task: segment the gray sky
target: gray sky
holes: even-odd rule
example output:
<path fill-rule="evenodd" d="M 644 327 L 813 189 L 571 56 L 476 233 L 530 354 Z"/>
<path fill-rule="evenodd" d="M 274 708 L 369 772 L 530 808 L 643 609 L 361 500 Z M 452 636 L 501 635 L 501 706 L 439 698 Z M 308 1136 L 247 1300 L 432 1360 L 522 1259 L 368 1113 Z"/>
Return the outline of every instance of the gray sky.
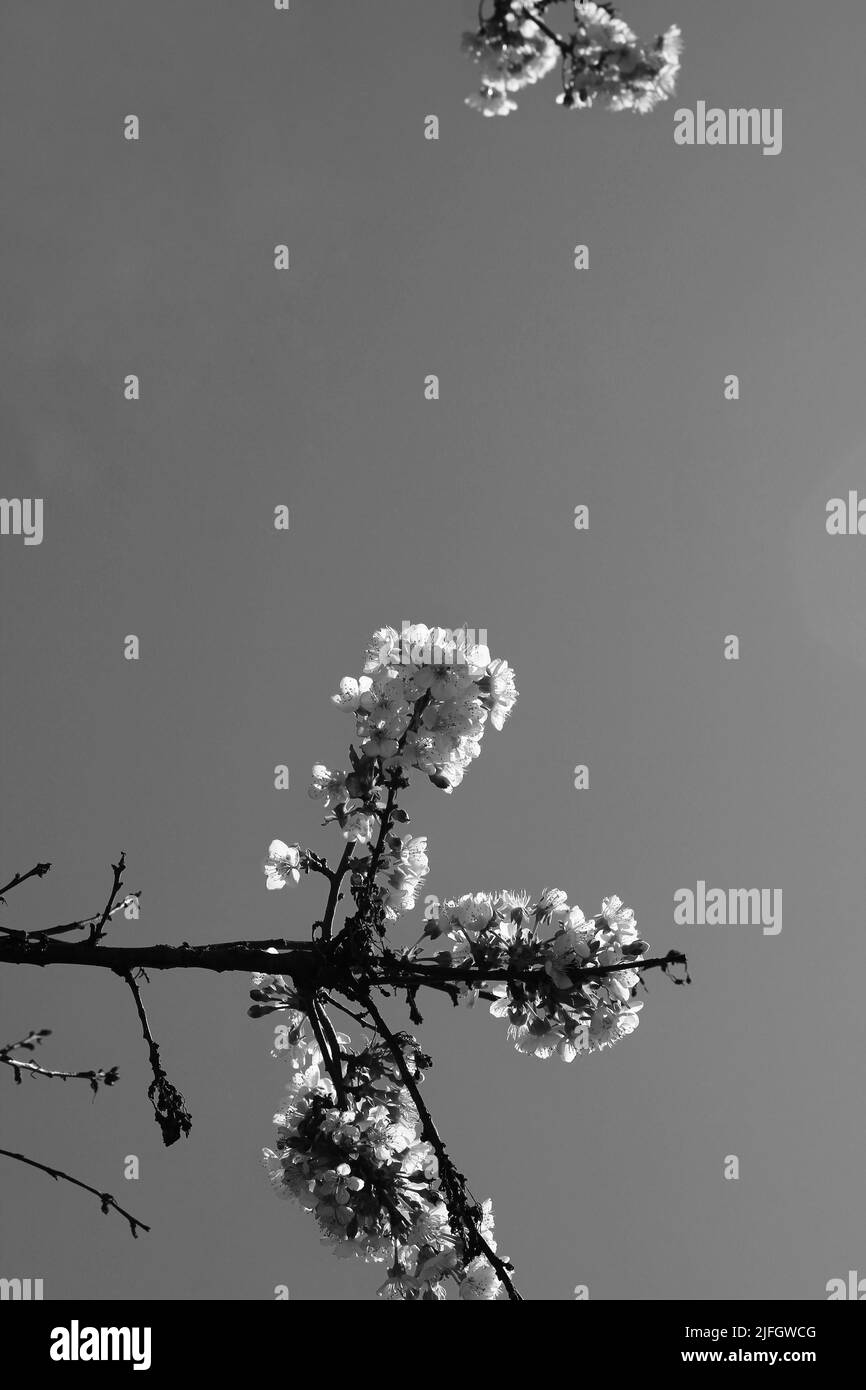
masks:
<path fill-rule="evenodd" d="M 458 45 L 475 3 L 299 1 L 278 15 L 265 0 L 7 1 L 0 23 L 3 495 L 44 497 L 43 545 L 2 537 L 3 877 L 48 858 L 52 874 L 11 894 L 4 921 L 34 928 L 99 909 L 121 847 L 143 901 L 141 922 L 117 925 L 114 942 L 158 943 L 304 933 L 321 910 L 320 880 L 267 895 L 259 865 L 273 835 L 335 853 L 305 790 L 313 761 L 342 766 L 351 722 L 327 701 L 380 623 L 471 623 L 515 666 L 521 701 L 452 798 L 420 783 L 407 798 L 415 832 L 429 835 L 431 893 L 560 886 L 589 913 L 615 891 L 631 905 L 654 950 L 687 949 L 695 984 L 683 990 L 654 975 L 637 1035 L 573 1066 L 519 1057 L 498 1020 L 431 1000 L 421 1037 L 437 1061 L 424 1090 L 459 1166 L 497 1209 L 497 1234 L 527 1299 L 567 1299 L 578 1282 L 598 1299 L 812 1299 L 866 1259 L 862 1213 L 862 938 L 866 540 L 825 534 L 826 499 L 865 487 L 862 365 L 864 184 L 861 92 L 866 13 L 860 2 L 632 0 L 623 13 L 646 35 L 679 21 L 687 44 L 678 96 L 650 117 L 560 111 L 551 76 L 507 120 L 485 121 L 462 105 L 475 76 Z M 2 1276 L 43 1277 L 46 1298 L 268 1299 L 279 1282 L 297 1299 L 371 1299 L 381 1275 L 321 1249 L 312 1218 L 272 1197 L 258 1159 L 285 1083 L 268 1022 L 248 1020 L 245 976 L 155 975 L 145 998 L 168 1072 L 194 1113 L 192 1138 L 164 1151 L 146 1099 L 146 1055 L 127 990 L 107 972 L 3 970 L 3 1040 L 51 1026 L 46 1066 L 120 1066 L 123 1084 L 92 1099 L 81 1085 L 3 1078 L 2 1141 L 109 1190 L 154 1230 L 136 1242 L 89 1197 L 3 1159 Z M 675 146 L 674 111 L 699 102 L 784 109 L 784 152 Z M 701 879 L 713 887 L 783 889 L 784 927 L 674 925 L 673 894 Z M 142 400 L 122 400 L 126 373 L 141 375 Z M 273 245 L 290 245 L 291 271 L 273 271 Z M 272 768 L 289 763 L 292 789 L 274 792 Z M 291 506 L 291 532 L 272 530 L 276 504 Z M 140 142 L 121 139 L 128 112 L 140 115 Z M 574 764 L 589 764 L 590 790 L 572 790 Z M 571 268 L 575 243 L 589 244 L 590 270 Z M 141 1157 L 141 1180 L 123 1181 L 125 1155 Z M 440 375 L 441 400 L 423 400 L 426 374 Z M 723 400 L 726 374 L 740 375 L 741 400 Z M 122 659 L 128 633 L 140 636 L 141 661 Z M 722 660 L 729 633 L 740 636 L 740 662 Z M 572 528 L 577 504 L 590 505 L 589 532 Z M 439 142 L 422 138 L 428 113 L 442 122 Z M 739 1181 L 722 1176 L 728 1154 L 740 1157 Z"/>

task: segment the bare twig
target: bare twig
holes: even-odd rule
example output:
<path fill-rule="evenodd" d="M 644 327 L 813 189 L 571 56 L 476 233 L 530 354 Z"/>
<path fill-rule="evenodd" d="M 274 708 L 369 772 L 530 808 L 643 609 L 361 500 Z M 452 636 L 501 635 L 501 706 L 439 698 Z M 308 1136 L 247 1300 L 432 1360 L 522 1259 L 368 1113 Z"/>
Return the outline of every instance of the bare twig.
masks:
<path fill-rule="evenodd" d="M 69 931 L 91 927 L 102 914 L 95 914 L 89 918 L 48 928 L 41 929 L 27 934 L 31 936 L 51 936 L 63 934 Z M 123 910 L 135 899 L 140 899 L 141 893 L 137 891 L 126 895 L 119 903 L 112 907 L 105 920 L 110 920 L 119 912 Z"/>
<path fill-rule="evenodd" d="M 26 1037 L 15 1042 L 0 1047 L 0 1063 L 13 1068 L 15 1084 L 21 1084 L 23 1071 L 50 1079 L 84 1079 L 89 1081 L 92 1091 L 96 1094 L 100 1083 L 109 1086 L 115 1083 L 119 1078 L 118 1067 L 77 1071 L 50 1070 L 34 1062 L 10 1055 L 20 1050 L 34 1051 L 52 1031 L 47 1029 L 31 1030 Z"/>
<path fill-rule="evenodd" d="M 10 881 L 0 889 L 0 902 L 5 902 L 5 894 L 30 878 L 34 876 L 43 877 L 51 870 L 51 863 L 37 863 L 35 866 L 23 874 L 16 873 Z"/>
<path fill-rule="evenodd" d="M 368 1028 L 372 1026 L 368 1018 L 363 1015 L 348 1008 L 337 1000 L 330 994 L 325 993 L 325 997 L 330 1005 L 354 1020 L 360 1025 Z"/>
<path fill-rule="evenodd" d="M 535 11 L 540 6 L 527 4 L 526 9 L 526 16 L 531 19 L 543 33 L 555 43 L 561 53 L 566 54 L 569 50 L 569 44 L 565 41 L 541 19 Z"/>
<path fill-rule="evenodd" d="M 148 1049 L 153 1078 L 147 1093 L 153 1107 L 155 1119 L 161 1130 L 164 1144 L 169 1147 L 183 1135 L 189 1135 L 192 1121 L 183 1097 L 169 1080 L 160 1060 L 159 1048 L 152 1034 L 142 1000 L 139 986 L 130 972 L 120 971 L 121 975 L 132 992 L 143 1033 Z"/>
<path fill-rule="evenodd" d="M 42 1042 L 45 1037 L 51 1036 L 52 1030 L 48 1029 L 29 1030 L 23 1038 L 0 1047 L 0 1055 L 7 1055 L 12 1052 L 22 1049 L 30 1051 L 34 1051 Z"/>
<path fill-rule="evenodd" d="M 111 1194 L 103 1192 L 63 1171 L 36 1161 L 16 1152 L 0 1149 L 1 1154 L 45 1172 L 55 1180 L 64 1180 L 91 1193 L 100 1199 L 102 1213 L 107 1214 L 113 1208 L 129 1223 L 132 1236 L 137 1239 L 137 1228 L 146 1231 L 150 1231 L 150 1227 L 133 1216 L 119 1205 Z"/>
<path fill-rule="evenodd" d="M 322 940 L 327 941 L 331 940 L 334 915 L 339 901 L 341 883 L 347 871 L 355 850 L 355 841 L 348 841 L 345 847 L 337 869 L 329 874 L 331 884 L 322 925 Z"/>
<path fill-rule="evenodd" d="M 89 939 L 89 944 L 94 945 L 102 938 L 106 924 L 114 909 L 116 899 L 122 884 L 122 876 L 126 866 L 125 861 L 125 854 L 122 850 L 118 863 L 112 865 L 114 877 L 109 898 L 98 922 L 91 927 Z"/>
<path fill-rule="evenodd" d="M 100 912 L 83 919 L 79 919 L 72 922 L 51 927 L 28 931 L 0 926 L 0 931 L 11 937 L 24 938 L 31 938 L 48 937 L 64 934 L 72 931 L 92 928 L 95 923 L 101 919 L 103 914 Z M 138 891 L 127 895 L 111 909 L 108 915 L 108 919 L 112 918 L 119 912 L 125 909 L 133 899 L 139 899 L 141 895 Z"/>

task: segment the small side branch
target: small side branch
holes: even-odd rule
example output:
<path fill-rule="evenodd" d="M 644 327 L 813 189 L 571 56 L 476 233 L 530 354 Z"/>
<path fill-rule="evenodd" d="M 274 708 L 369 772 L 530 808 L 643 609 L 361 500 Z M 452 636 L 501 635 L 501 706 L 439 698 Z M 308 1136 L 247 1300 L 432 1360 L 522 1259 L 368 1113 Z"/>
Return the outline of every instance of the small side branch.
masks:
<path fill-rule="evenodd" d="M 308 1014 L 313 1032 L 327 1071 L 334 1085 L 338 1102 L 342 1109 L 346 1109 L 348 1104 L 342 1068 L 340 1048 L 330 1021 L 316 999 L 311 998 L 308 1005 Z"/>
<path fill-rule="evenodd" d="M 33 876 L 43 877 L 51 870 L 51 863 L 38 863 L 24 874 L 16 873 L 10 881 L 0 889 L 0 902 L 5 902 L 5 894 L 18 886 Z"/>
<path fill-rule="evenodd" d="M 122 885 L 122 876 L 126 866 L 125 859 L 125 853 L 122 851 L 117 863 L 112 865 L 114 876 L 111 891 L 105 907 L 99 919 L 91 928 L 89 938 L 89 944 L 96 945 L 105 933 L 106 924 L 115 909 L 116 900 Z"/>
<path fill-rule="evenodd" d="M 117 865 L 113 865 L 114 877 L 111 894 L 106 905 L 102 910 L 88 917 L 52 927 L 28 931 L 0 925 L 0 933 L 10 938 L 25 941 L 43 937 L 50 937 L 78 930 L 89 930 L 88 944 L 95 944 L 104 936 L 106 923 L 133 900 L 140 897 L 140 892 L 132 893 L 117 901 L 118 894 L 122 883 L 122 874 L 125 868 L 125 857 L 122 852 Z M 24 874 L 17 874 L 0 891 L 0 902 L 5 902 L 4 894 L 33 876 L 43 877 L 51 868 L 51 863 L 39 863 Z"/>
<path fill-rule="evenodd" d="M 525 8 L 526 17 L 532 20 L 541 32 L 554 42 L 562 54 L 566 54 L 569 50 L 569 44 L 541 19 L 537 11 L 544 7 L 540 4 L 527 4 Z"/>
<path fill-rule="evenodd" d="M 192 1121 L 183 1097 L 169 1080 L 160 1060 L 159 1047 L 152 1034 L 142 1000 L 140 988 L 130 972 L 118 971 L 133 995 L 144 1038 L 147 1044 L 153 1079 L 148 1089 L 147 1095 L 153 1107 L 155 1119 L 161 1130 L 164 1144 L 169 1146 L 190 1133 Z"/>
<path fill-rule="evenodd" d="M 29 1158 L 22 1154 L 0 1148 L 0 1155 L 6 1156 L 46 1173 L 55 1180 L 62 1180 L 88 1191 L 100 1200 L 102 1213 L 107 1215 L 112 1208 L 129 1223 L 132 1236 L 137 1239 L 138 1229 L 150 1231 L 150 1227 L 133 1216 L 119 1205 L 115 1198 L 109 1193 L 103 1192 L 63 1171 L 41 1163 Z"/>
<path fill-rule="evenodd" d="M 322 927 L 322 940 L 327 941 L 331 940 L 334 917 L 339 900 L 341 883 L 347 871 L 355 850 L 355 842 L 349 840 L 344 849 L 343 854 L 336 870 L 328 874 L 331 880 L 331 885 L 325 911 Z"/>
<path fill-rule="evenodd" d="M 32 1061 L 11 1055 L 21 1050 L 34 1051 L 52 1031 L 48 1029 L 32 1030 L 25 1038 L 0 1047 L 0 1062 L 12 1068 L 16 1084 L 21 1084 L 23 1071 L 49 1079 L 59 1079 L 65 1081 L 71 1079 L 88 1079 L 92 1092 L 97 1093 L 100 1084 L 111 1086 L 119 1080 L 118 1068 L 69 1071 L 47 1069 Z"/>

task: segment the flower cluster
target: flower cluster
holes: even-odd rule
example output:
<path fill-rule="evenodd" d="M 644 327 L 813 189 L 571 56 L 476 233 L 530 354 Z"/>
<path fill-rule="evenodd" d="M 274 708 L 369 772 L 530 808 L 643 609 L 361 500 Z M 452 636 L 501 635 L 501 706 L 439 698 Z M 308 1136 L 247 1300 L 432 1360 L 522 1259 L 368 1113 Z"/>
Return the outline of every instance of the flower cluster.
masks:
<path fill-rule="evenodd" d="M 513 671 L 503 659 L 492 659 L 487 645 L 475 643 L 465 628 L 457 630 L 406 624 L 400 632 L 390 626 L 378 629 L 366 651 L 364 674 L 358 679 L 345 677 L 332 701 L 355 715 L 356 734 L 365 757 L 381 759 L 382 771 L 416 769 L 428 775 L 434 783 L 449 792 L 460 783 L 470 762 L 478 756 L 487 719 L 500 731 L 517 698 Z M 334 800 L 340 795 L 332 773 L 323 782 L 328 795 Z"/>
<path fill-rule="evenodd" d="M 463 48 L 480 68 L 480 90 L 467 98 L 465 103 L 488 117 L 506 115 L 518 107 L 509 95 L 544 78 L 555 67 L 559 57 L 558 45 L 525 13 L 523 4 L 518 4 L 506 13 L 498 13 L 483 23 L 477 32 L 463 34 Z"/>
<path fill-rule="evenodd" d="M 382 906 L 387 920 L 395 920 L 400 914 L 411 910 L 415 905 L 417 893 L 423 879 L 429 871 L 426 837 L 396 834 L 387 836 L 385 853 L 381 856 L 377 872 L 377 881 L 383 889 Z"/>
<path fill-rule="evenodd" d="M 373 634 L 360 676 L 343 678 L 333 702 L 354 717 L 349 769 L 334 771 L 316 763 L 309 795 L 321 801 L 348 841 L 337 868 L 301 845 L 272 840 L 264 865 L 267 889 L 280 889 L 312 871 L 326 876 L 330 885 L 324 919 L 314 925 L 314 948 L 295 969 L 296 981 L 277 973 L 252 977 L 250 1016 L 279 1015 L 274 1055 L 286 1058 L 291 1072 L 285 1103 L 277 1117 L 277 1147 L 263 1151 L 276 1193 L 295 1199 L 315 1216 L 323 1237 L 338 1252 L 388 1266 L 380 1297 L 408 1301 L 445 1299 L 452 1288 L 466 1301 L 518 1296 L 510 1281 L 510 1264 L 496 1255 L 491 1202 L 478 1205 L 443 1147 L 418 1090 L 427 1059 L 409 1034 L 393 1034 L 373 1004 L 372 989 L 405 990 L 411 1020 L 422 1022 L 415 1000 L 419 989 L 429 984 L 469 1003 L 485 998 L 520 1052 L 572 1062 L 579 1052 L 598 1052 L 636 1029 L 642 1004 L 635 1002 L 642 967 L 685 960 L 673 951 L 662 961 L 649 961 L 632 912 L 613 896 L 588 920 L 561 890 L 545 888 L 539 898 L 510 892 L 468 894 L 443 903 L 413 946 L 397 951 L 388 943 L 387 922 L 412 909 L 429 868 L 426 837 L 410 834 L 398 798 L 414 769 L 448 792 L 460 784 L 489 724 L 501 731 L 518 698 L 513 671 L 465 628 L 453 630 L 404 623 L 401 631 L 386 626 Z M 628 44 L 630 31 L 600 5 L 578 3 L 585 50 Z M 371 1038 L 360 1051 L 334 1029 L 325 1009 L 325 998 L 370 1031 Z M 347 874 L 356 910 L 335 930 L 335 915 Z M 266 949 L 277 964 L 292 968 L 294 947 L 282 942 Z M 429 939 L 448 945 L 431 956 L 422 954 Z M 342 994 L 362 1012 L 340 1005 L 329 993 Z M 507 0 L 495 0 L 501 18 Z"/>
<path fill-rule="evenodd" d="M 574 31 L 566 38 L 552 36 L 532 16 L 547 7 L 542 0 L 497 0 L 493 17 L 483 22 L 477 33 L 464 35 L 463 46 L 482 69 L 481 91 L 467 98 L 467 103 L 487 116 L 508 115 L 517 105 L 508 95 L 546 76 L 561 55 L 563 91 L 556 100 L 568 109 L 585 109 L 598 103 L 614 111 L 629 110 L 644 114 L 672 95 L 680 68 L 682 48 L 681 30 L 674 25 L 652 42 L 644 45 L 611 5 L 589 0 L 574 0 Z"/>
<path fill-rule="evenodd" d="M 342 679 L 332 702 L 353 715 L 360 752 L 350 746 L 351 769 L 332 771 L 322 763 L 314 764 L 309 796 L 322 801 L 328 812 L 325 821 L 337 821 L 346 840 L 370 856 L 353 858 L 353 886 L 360 886 L 366 869 L 374 879 L 384 920 L 393 920 L 414 907 L 418 890 L 429 869 L 426 837 L 409 836 L 401 828 L 409 818 L 392 803 L 395 790 L 408 784 L 410 770 L 423 771 L 435 785 L 449 793 L 461 782 L 468 766 L 478 756 L 487 722 L 501 731 L 518 697 L 512 670 L 503 659 L 493 659 L 485 643 L 476 643 L 471 629 L 449 629 L 404 623 L 401 632 L 386 626 L 375 632 L 366 650 L 363 674 Z M 264 865 L 267 889 L 281 889 L 311 867 L 323 867 L 307 850 L 274 839 Z"/>
<path fill-rule="evenodd" d="M 436 957 L 439 963 L 491 972 L 462 986 L 463 999 L 473 1004 L 480 994 L 495 998 L 490 1011 L 494 1016 L 508 1018 L 508 1033 L 517 1050 L 544 1058 L 556 1053 L 569 1063 L 581 1052 L 596 1052 L 634 1031 L 642 1004 L 633 1002 L 640 976 L 634 966 L 644 959 L 648 944 L 640 939 L 633 914 L 617 897 L 605 898 L 599 915 L 587 921 L 579 907 L 569 907 L 564 891 L 546 889 L 534 905 L 527 896 L 508 893 L 466 895 L 441 905 L 437 927 L 454 943 Z M 540 938 L 541 928 L 553 931 L 551 936 Z"/>
<path fill-rule="evenodd" d="M 390 1265 L 379 1296 L 410 1301 L 444 1299 L 447 1295 L 446 1280 L 454 1280 L 463 1299 L 497 1299 L 499 1278 L 484 1256 L 467 1259 L 463 1240 L 453 1232 L 441 1192 L 438 1162 L 432 1146 L 420 1137 L 420 1116 L 388 1050 L 375 1042 L 356 1054 L 348 1049 L 349 1039 L 337 1034 L 348 1100 L 341 1104 L 317 1044 L 307 1039 L 301 1024 L 288 1055 L 292 1073 L 283 1109 L 274 1117 L 277 1128 L 276 1150 L 264 1149 L 264 1158 L 274 1190 L 282 1197 L 292 1197 L 314 1214 L 325 1242 L 338 1254 Z M 412 1038 L 399 1035 L 401 1050 L 417 1081 L 421 1078 L 420 1065 L 427 1062 Z M 282 993 L 281 977 L 255 977 L 254 999 L 271 990 L 278 996 Z M 488 1201 L 481 1211 L 479 1228 L 492 1249 L 493 1208 Z"/>
<path fill-rule="evenodd" d="M 641 114 L 648 113 L 674 92 L 681 61 L 682 39 L 680 28 L 672 26 L 649 45 L 643 45 L 627 24 L 607 8 L 591 1 L 575 5 L 576 30 L 563 63 L 563 92 L 556 100 L 570 109 L 584 109 L 599 103 L 614 111 L 631 110 Z"/>

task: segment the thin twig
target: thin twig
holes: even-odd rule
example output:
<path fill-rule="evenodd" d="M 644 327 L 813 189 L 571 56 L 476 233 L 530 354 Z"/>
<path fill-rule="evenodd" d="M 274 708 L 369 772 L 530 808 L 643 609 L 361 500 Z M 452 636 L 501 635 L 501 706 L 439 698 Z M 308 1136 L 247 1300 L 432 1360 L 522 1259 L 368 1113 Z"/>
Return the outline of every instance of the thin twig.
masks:
<path fill-rule="evenodd" d="M 0 1062 L 13 1068 L 15 1084 L 21 1084 L 21 1072 L 25 1071 L 50 1079 L 85 1079 L 89 1081 L 93 1092 L 97 1092 L 100 1083 L 110 1086 L 120 1078 L 117 1067 L 76 1071 L 67 1071 L 47 1069 L 34 1062 L 14 1057 L 13 1053 L 22 1050 L 34 1052 L 51 1033 L 50 1029 L 31 1030 L 26 1036 L 14 1042 L 0 1047 Z"/>
<path fill-rule="evenodd" d="M 122 875 L 125 869 L 125 853 L 122 851 L 117 863 L 112 865 L 114 877 L 110 894 L 105 907 L 98 922 L 90 929 L 89 944 L 94 945 L 103 937 L 105 926 L 114 909 L 115 900 L 122 885 Z"/>
<path fill-rule="evenodd" d="M 95 914 L 89 918 L 27 933 L 31 936 L 52 936 L 91 926 L 101 914 Z M 120 902 L 113 906 L 107 915 L 106 921 L 111 919 L 119 912 L 125 909 L 135 899 L 140 899 L 141 895 L 140 890 L 125 896 Z"/>
<path fill-rule="evenodd" d="M 91 927 L 104 916 L 100 912 L 86 918 L 48 928 L 43 928 L 30 931 L 0 926 L 0 931 L 11 937 L 25 939 L 29 938 L 50 937 L 76 930 L 84 930 Z M 133 899 L 139 899 L 141 895 L 140 890 L 127 895 L 111 909 L 106 920 L 113 918 L 117 913 L 125 909 Z"/>
<path fill-rule="evenodd" d="M 4 895 L 30 878 L 34 876 L 43 877 L 51 870 L 51 863 L 37 863 L 35 866 L 23 874 L 16 873 L 13 877 L 4 887 L 0 888 L 0 901 L 5 901 Z"/>
<path fill-rule="evenodd" d="M 113 1084 L 120 1078 L 117 1066 L 107 1069 L 72 1071 L 51 1070 L 41 1067 L 37 1063 L 4 1056 L 0 1056 L 0 1062 L 13 1068 L 16 1074 L 16 1081 L 20 1083 L 20 1074 L 23 1070 L 46 1078 L 63 1080 L 74 1079 L 89 1079 L 93 1092 L 97 1091 L 100 1082 L 108 1086 Z"/>
<path fill-rule="evenodd" d="M 527 17 L 533 21 L 541 31 L 547 35 L 557 46 L 563 54 L 569 52 L 569 45 L 554 31 L 542 20 L 534 12 L 536 6 L 527 4 L 525 10 Z"/>
<path fill-rule="evenodd" d="M 15 1051 L 22 1049 L 33 1051 L 39 1046 L 46 1037 L 51 1036 L 52 1030 L 48 1029 L 29 1030 L 24 1037 L 14 1042 L 0 1046 L 0 1056 L 7 1055 Z"/>
<path fill-rule="evenodd" d="M 326 906 L 322 929 L 322 939 L 327 942 L 331 939 L 334 916 L 340 895 L 340 887 L 355 851 L 355 841 L 348 841 L 345 848 L 337 869 L 329 875 L 331 879 L 331 886 Z"/>
<path fill-rule="evenodd" d="M 103 1214 L 108 1214 L 110 1209 L 114 1209 L 129 1223 L 132 1236 L 137 1239 L 137 1228 L 150 1232 L 150 1227 L 133 1216 L 119 1205 L 115 1198 L 109 1193 L 103 1192 L 63 1171 L 38 1162 L 16 1152 L 0 1149 L 1 1154 L 43 1171 L 55 1180 L 64 1180 L 91 1193 L 100 1199 Z"/>
<path fill-rule="evenodd" d="M 326 992 L 325 997 L 330 1005 L 343 1013 L 355 1021 L 362 1026 L 368 1028 L 372 1026 L 367 1018 L 360 1014 L 348 1008 L 337 1000 L 330 994 Z"/>
<path fill-rule="evenodd" d="M 155 1119 L 161 1130 L 164 1144 L 169 1146 L 190 1132 L 192 1121 L 183 1097 L 169 1080 L 160 1060 L 159 1046 L 152 1035 L 138 985 L 131 972 L 119 972 L 132 992 L 148 1051 L 153 1078 L 147 1093 L 153 1107 Z"/>

